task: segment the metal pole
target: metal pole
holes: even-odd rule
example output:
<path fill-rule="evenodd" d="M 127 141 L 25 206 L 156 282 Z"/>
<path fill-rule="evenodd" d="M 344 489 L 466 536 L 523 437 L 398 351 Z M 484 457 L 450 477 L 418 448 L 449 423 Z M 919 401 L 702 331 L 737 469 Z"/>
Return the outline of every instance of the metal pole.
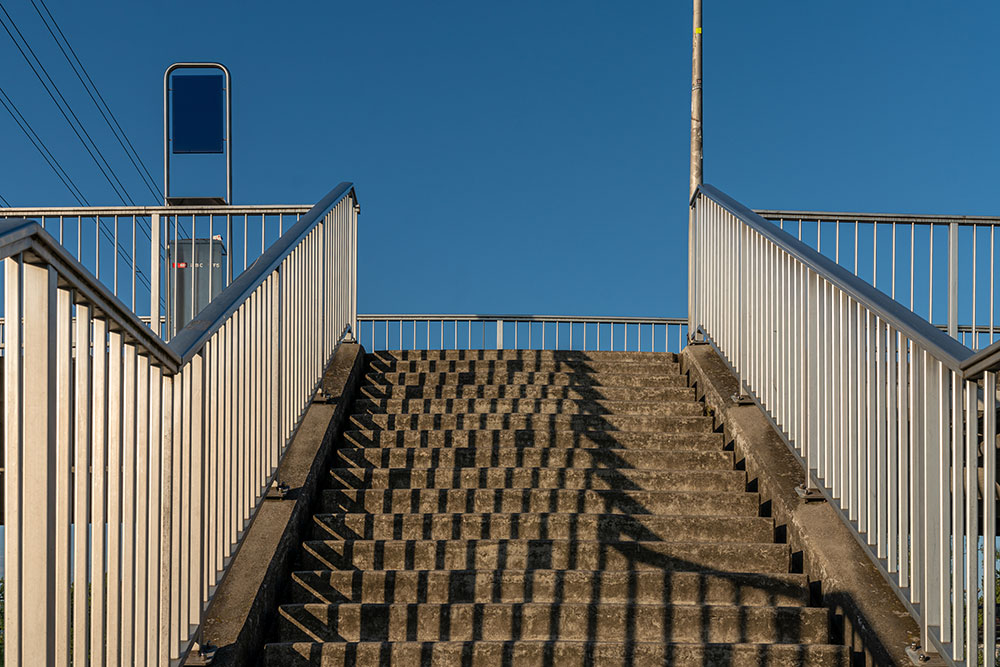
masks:
<path fill-rule="evenodd" d="M 698 187 L 703 181 L 702 92 L 702 48 L 701 44 L 702 26 L 702 0 L 693 0 L 693 41 L 692 64 L 691 117 L 691 139 L 689 205 Z M 695 306 L 697 299 L 696 269 L 695 264 L 697 257 L 695 250 L 696 236 L 696 212 L 693 204 L 689 211 L 689 233 L 688 272 L 689 277 L 688 302 L 688 335 L 690 342 L 701 339 L 696 330 L 700 324 Z"/>
<path fill-rule="evenodd" d="M 689 198 L 694 196 L 695 190 L 703 181 L 703 143 L 702 120 L 702 0 L 693 0 L 693 41 L 692 64 L 691 115 L 690 186 Z"/>

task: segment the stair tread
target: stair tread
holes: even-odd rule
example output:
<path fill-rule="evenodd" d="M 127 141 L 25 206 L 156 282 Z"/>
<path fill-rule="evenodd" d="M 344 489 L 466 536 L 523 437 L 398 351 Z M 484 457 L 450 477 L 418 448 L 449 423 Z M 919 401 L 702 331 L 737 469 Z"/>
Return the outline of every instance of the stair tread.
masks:
<path fill-rule="evenodd" d="M 564 469 L 486 467 L 482 468 L 330 468 L 323 481 L 327 489 L 398 489 L 409 488 L 432 489 L 530 489 L 579 489 L 583 488 L 610 489 L 632 488 L 686 490 L 744 491 L 746 486 L 746 472 L 731 470 L 660 470 L 617 468 Z"/>
<path fill-rule="evenodd" d="M 802 574 L 723 573 L 717 574 L 677 571 L 666 577 L 657 570 L 542 570 L 519 570 L 507 568 L 500 570 L 297 570 L 292 573 L 293 602 L 378 602 L 435 603 L 487 601 L 498 602 L 632 602 L 737 604 L 745 606 L 806 606 L 809 602 L 808 578 Z"/>
<path fill-rule="evenodd" d="M 652 449 L 640 450 L 589 448 L 517 447 L 439 448 L 397 447 L 341 447 L 334 454 L 333 462 L 339 467 L 358 468 L 408 468 L 431 467 L 439 469 L 459 469 L 489 467 L 539 468 L 560 469 L 624 468 L 629 470 L 682 469 L 733 469 L 733 452 L 720 450 L 683 449 L 663 450 Z"/>
<path fill-rule="evenodd" d="M 312 512 L 292 568 L 263 660 L 267 665 L 428 664 L 606 665 L 725 664 L 734 667 L 789 664 L 817 667 L 847 667 L 850 648 L 832 643 L 829 609 L 811 606 L 812 586 L 808 576 L 790 572 L 791 548 L 776 541 L 774 519 L 763 515 L 759 492 L 747 490 L 746 472 L 735 468 L 734 453 L 672 353 L 548 352 L 513 350 L 380 352 L 366 355 L 358 390 L 319 485 Z"/>
<path fill-rule="evenodd" d="M 758 639 L 778 643 L 827 643 L 829 639 L 829 612 L 826 608 L 689 604 L 685 605 L 621 603 L 505 603 L 478 602 L 474 603 L 412 604 L 398 603 L 288 604 L 279 606 L 279 630 L 283 639 L 300 638 L 355 641 L 361 639 L 391 640 L 550 639 L 554 630 L 567 639 L 637 639 L 641 641 L 677 639 L 681 641 L 702 640 L 720 642 Z M 601 619 L 592 625 L 587 619 Z"/>
<path fill-rule="evenodd" d="M 407 429 L 395 430 L 358 428 L 348 425 L 342 436 L 344 442 L 357 446 L 373 446 L 382 447 L 383 442 L 409 447 L 430 447 L 479 448 L 489 446 L 524 446 L 616 450 L 647 448 L 654 449 L 648 445 L 657 445 L 656 449 L 683 445 L 682 449 L 722 450 L 724 443 L 723 434 L 711 432 L 669 433 L 650 431 L 605 430 L 589 431 L 555 428 L 550 430 L 500 429 L 495 428 L 450 430 L 444 429 Z"/>

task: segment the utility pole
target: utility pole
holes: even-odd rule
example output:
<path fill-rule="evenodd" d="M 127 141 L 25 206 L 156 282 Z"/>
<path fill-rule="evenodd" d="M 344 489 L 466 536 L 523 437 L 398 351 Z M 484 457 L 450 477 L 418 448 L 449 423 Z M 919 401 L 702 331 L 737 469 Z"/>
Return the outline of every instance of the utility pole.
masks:
<path fill-rule="evenodd" d="M 690 190 L 689 197 L 693 196 L 696 189 L 703 181 L 703 144 L 702 121 L 702 0 L 693 0 L 693 40 L 692 63 L 691 116 Z"/>
<path fill-rule="evenodd" d="M 693 199 L 695 191 L 703 181 L 702 109 L 702 0 L 693 0 L 693 39 L 692 62 L 691 119 L 690 179 L 689 202 Z M 699 319 L 697 310 L 698 288 L 695 272 L 695 264 L 698 251 L 695 224 L 695 209 L 692 205 L 689 211 L 688 267 L 688 341 L 692 343 L 703 343 L 703 337 L 698 333 Z"/>

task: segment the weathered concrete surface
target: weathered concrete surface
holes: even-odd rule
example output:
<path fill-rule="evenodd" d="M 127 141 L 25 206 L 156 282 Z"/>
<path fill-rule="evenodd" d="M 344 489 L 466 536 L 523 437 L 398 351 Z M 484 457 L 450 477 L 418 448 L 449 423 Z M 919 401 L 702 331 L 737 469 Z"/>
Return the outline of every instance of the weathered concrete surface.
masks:
<path fill-rule="evenodd" d="M 688 346 L 681 355 L 682 368 L 714 414 L 717 424 L 724 424 L 726 441 L 733 443 L 737 460 L 744 459 L 749 480 L 756 479 L 763 503 L 769 503 L 779 531 L 784 527 L 794 556 L 801 555 L 803 571 L 814 581 L 822 582 L 822 603 L 843 620 L 843 640 L 854 652 L 853 665 L 910 665 L 903 649 L 910 641 L 919 641 L 918 627 L 834 509 L 824 502 L 805 503 L 794 491 L 805 479 L 801 465 L 757 406 L 738 406 L 731 398 L 737 391 L 737 381 L 723 361 L 709 345 Z"/>
<path fill-rule="evenodd" d="M 311 506 L 319 481 L 326 471 L 332 445 L 346 418 L 363 371 L 364 350 L 357 344 L 342 344 L 327 368 L 319 395 L 324 402 L 315 401 L 309 408 L 279 468 L 278 478 L 291 488 L 285 500 L 267 500 L 258 512 L 234 561 L 207 611 L 202 632 L 202 641 L 219 647 L 213 665 L 232 666 L 254 664 L 262 656 L 266 630 L 277 608 L 278 592 L 288 579 L 295 550 L 310 530 Z M 191 656 L 187 664 L 200 664 L 195 656 Z"/>

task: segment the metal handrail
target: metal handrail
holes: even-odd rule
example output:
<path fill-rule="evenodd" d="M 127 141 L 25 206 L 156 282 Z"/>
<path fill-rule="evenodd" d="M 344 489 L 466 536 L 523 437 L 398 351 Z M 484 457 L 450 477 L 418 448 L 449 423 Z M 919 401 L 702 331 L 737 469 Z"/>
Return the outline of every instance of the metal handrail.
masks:
<path fill-rule="evenodd" d="M 939 215 L 917 214 L 893 214 L 792 210 L 768 209 L 754 209 L 755 214 L 768 220 L 842 222 L 876 222 L 925 225 L 930 224 L 949 224 L 955 222 L 961 225 L 1000 225 L 1000 216 Z"/>
<path fill-rule="evenodd" d="M 71 285 L 81 298 L 108 316 L 119 329 L 140 345 L 161 364 L 175 373 L 181 366 L 181 358 L 137 316 L 117 298 L 60 244 L 36 222 L 22 219 L 0 219 L 0 261 L 22 252 L 35 255 L 38 260 L 53 267 L 57 272 L 62 283 Z"/>
<path fill-rule="evenodd" d="M 0 220 L 0 257 L 3 261 L 4 355 L 3 485 L 5 532 L 5 654 L 12 663 L 64 664 L 73 659 L 113 664 L 176 664 L 196 647 L 204 614 L 262 503 L 330 358 L 356 316 L 357 202 L 353 186 L 343 182 L 313 207 L 169 343 L 165 343 L 38 223 L 24 220 Z"/>
<path fill-rule="evenodd" d="M 920 627 L 923 652 L 938 652 L 948 665 L 997 664 L 996 619 L 997 494 L 997 366 L 1000 343 L 976 354 L 820 252 L 809 247 L 707 184 L 696 192 L 691 216 L 689 330 L 714 347 L 737 376 L 741 397 L 752 399 L 805 468 L 805 482 L 800 490 L 805 498 L 825 499 L 839 515 Z"/>
<path fill-rule="evenodd" d="M 388 349 L 392 338 L 396 338 L 400 349 L 437 349 L 444 350 L 501 349 L 591 350 L 668 351 L 679 352 L 686 337 L 687 319 L 659 317 L 536 315 L 526 314 L 371 314 L 358 316 L 358 328 L 355 333 L 361 343 L 368 342 L 370 349 Z M 409 329 L 409 341 L 404 336 L 404 323 Z M 382 324 L 380 337 L 376 336 L 377 323 Z M 675 333 L 675 346 L 671 349 L 671 332 Z M 473 325 L 477 325 L 478 335 L 474 336 Z M 619 334 L 616 346 L 616 332 L 620 328 Z M 423 329 L 418 340 L 418 328 Z M 602 344 L 602 329 L 606 330 Z"/>
<path fill-rule="evenodd" d="M 231 215 L 235 216 L 252 215 L 302 214 L 308 212 L 313 206 L 286 204 L 280 205 L 201 206 L 162 206 L 76 207 L 22 207 L 0 208 L 0 215 L 7 217 L 42 217 L 46 218 L 65 217 L 92 217 L 133 216 L 148 216 L 153 214 L 186 216 L 191 215 Z"/>
<path fill-rule="evenodd" d="M 200 348 L 245 301 L 250 294 L 285 260 L 291 252 L 323 219 L 326 214 L 347 197 L 356 198 L 353 183 L 343 182 L 337 186 L 306 213 L 256 260 L 214 299 L 171 340 L 169 345 L 184 362 L 188 361 Z M 356 205 L 356 213 L 361 210 Z"/>
<path fill-rule="evenodd" d="M 686 318 L 630 316 L 591 316 L 544 315 L 504 314 L 358 314 L 358 320 L 381 321 L 492 321 L 497 320 L 527 322 L 626 323 L 687 324 Z"/>
<path fill-rule="evenodd" d="M 925 319 L 918 316 L 890 297 L 791 235 L 778 228 L 753 211 L 711 185 L 699 185 L 698 193 L 706 195 L 739 219 L 750 228 L 759 233 L 806 266 L 820 274 L 843 291 L 864 304 L 895 328 L 902 331 L 941 360 L 952 370 L 961 371 L 962 365 L 973 353 L 970 349 L 941 331 Z"/>

